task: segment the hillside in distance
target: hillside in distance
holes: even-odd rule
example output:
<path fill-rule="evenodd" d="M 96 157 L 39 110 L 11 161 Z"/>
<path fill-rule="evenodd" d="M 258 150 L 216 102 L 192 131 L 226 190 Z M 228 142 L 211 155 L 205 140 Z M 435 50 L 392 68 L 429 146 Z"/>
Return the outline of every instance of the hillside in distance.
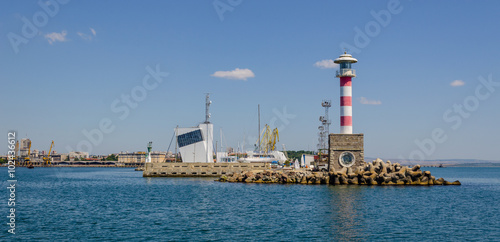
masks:
<path fill-rule="evenodd" d="M 437 166 L 441 165 L 458 167 L 456 166 L 474 166 L 481 167 L 496 166 L 500 167 L 500 160 L 491 160 L 469 159 L 445 159 L 427 160 L 417 161 L 411 160 L 393 159 L 381 157 L 379 158 L 385 161 L 389 160 L 394 163 L 395 162 L 399 163 L 403 165 L 418 165 L 416 164 L 427 166 Z M 371 162 L 377 158 L 371 157 L 365 157 L 365 162 Z"/>

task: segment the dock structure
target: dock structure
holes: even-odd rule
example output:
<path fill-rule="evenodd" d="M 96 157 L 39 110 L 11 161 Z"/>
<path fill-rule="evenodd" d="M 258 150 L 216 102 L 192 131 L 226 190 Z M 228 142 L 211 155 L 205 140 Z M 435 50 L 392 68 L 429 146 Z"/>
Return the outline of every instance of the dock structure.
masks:
<path fill-rule="evenodd" d="M 240 173 L 243 171 L 262 171 L 271 168 L 269 163 L 260 162 L 262 163 L 206 163 L 202 162 L 188 163 L 182 163 L 168 162 L 166 163 L 147 163 L 144 168 L 143 177 L 219 177 L 223 175 L 227 175 L 236 173 Z"/>

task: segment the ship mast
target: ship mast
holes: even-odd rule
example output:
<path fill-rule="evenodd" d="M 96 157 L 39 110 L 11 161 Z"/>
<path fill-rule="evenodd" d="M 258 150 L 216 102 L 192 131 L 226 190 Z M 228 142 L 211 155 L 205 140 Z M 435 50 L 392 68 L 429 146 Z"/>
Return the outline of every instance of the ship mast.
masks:
<path fill-rule="evenodd" d="M 258 142 L 258 149 L 260 155 L 261 152 L 261 139 L 260 132 L 261 134 L 260 123 L 260 104 L 258 104 L 258 133 L 259 137 Z"/>

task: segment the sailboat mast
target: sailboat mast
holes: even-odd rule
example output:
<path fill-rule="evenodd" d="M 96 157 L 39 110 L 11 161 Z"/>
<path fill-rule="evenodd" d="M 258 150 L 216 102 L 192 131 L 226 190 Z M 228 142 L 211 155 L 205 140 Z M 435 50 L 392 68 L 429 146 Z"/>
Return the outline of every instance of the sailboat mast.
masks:
<path fill-rule="evenodd" d="M 260 127 L 260 104 L 258 104 L 258 138 L 259 136 L 258 143 L 258 149 L 260 155 L 261 147 L 261 141 L 260 132 L 261 134 Z"/>
<path fill-rule="evenodd" d="M 178 156 L 178 149 L 177 151 L 178 145 L 178 138 L 177 140 L 178 132 L 178 126 L 177 124 L 175 131 L 175 138 L 176 142 L 175 147 L 175 161 L 173 162 L 177 162 Z"/>

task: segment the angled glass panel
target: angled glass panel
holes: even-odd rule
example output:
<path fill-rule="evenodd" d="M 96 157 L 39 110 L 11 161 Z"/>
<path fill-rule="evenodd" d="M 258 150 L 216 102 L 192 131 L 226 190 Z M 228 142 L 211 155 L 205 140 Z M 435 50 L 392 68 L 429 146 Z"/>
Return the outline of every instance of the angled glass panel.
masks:
<path fill-rule="evenodd" d="M 177 139 L 179 147 L 183 147 L 195 143 L 203 141 L 203 136 L 202 138 L 201 130 L 197 129 L 199 130 L 192 131 L 178 136 Z"/>

